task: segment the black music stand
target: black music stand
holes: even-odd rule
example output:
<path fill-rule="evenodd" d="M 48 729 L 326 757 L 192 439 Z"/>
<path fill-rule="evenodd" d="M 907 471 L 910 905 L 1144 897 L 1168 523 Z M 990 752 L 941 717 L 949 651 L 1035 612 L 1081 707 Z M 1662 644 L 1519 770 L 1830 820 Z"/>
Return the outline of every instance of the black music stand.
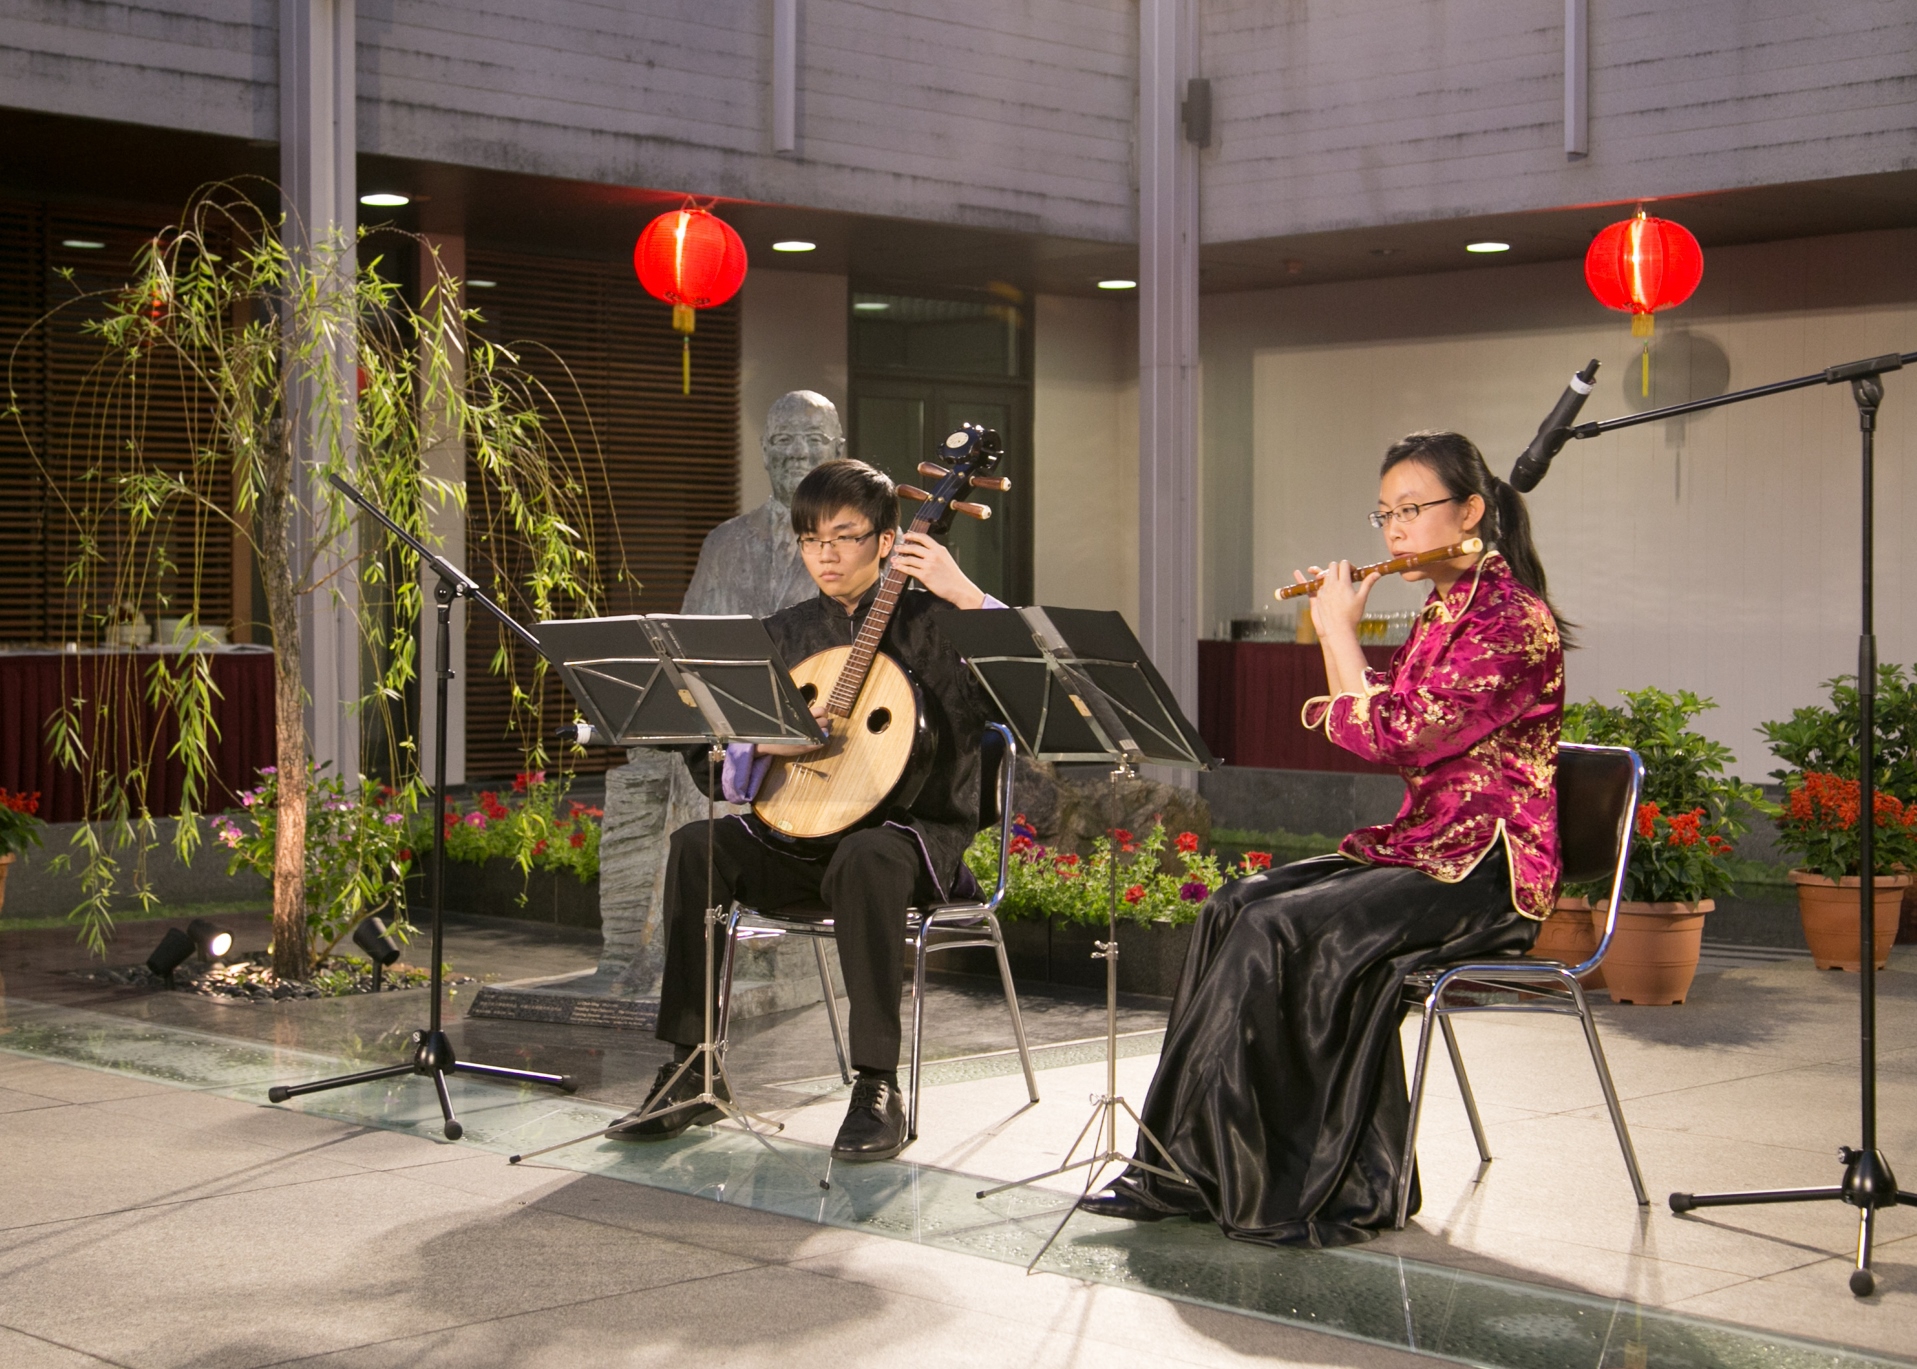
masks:
<path fill-rule="evenodd" d="M 1917 1192 L 1902 1191 L 1877 1141 L 1876 1004 L 1874 909 L 1874 706 L 1877 670 L 1874 625 L 1874 439 L 1885 373 L 1917 364 L 1917 352 L 1888 354 L 1832 366 L 1821 372 L 1627 416 L 1552 430 L 1556 451 L 1568 438 L 1589 439 L 1618 429 L 1813 386 L 1848 384 L 1858 413 L 1861 463 L 1860 502 L 1861 523 L 1860 626 L 1858 649 L 1860 827 L 1860 1146 L 1839 1146 L 1838 1157 L 1845 1167 L 1840 1184 L 1805 1188 L 1714 1193 L 1671 1193 L 1668 1202 L 1674 1214 L 1710 1207 L 1840 1200 L 1859 1210 L 1858 1242 L 1848 1286 L 1856 1297 L 1868 1296 L 1876 1288 L 1871 1262 L 1876 1212 L 1901 1205 L 1917 1207 Z"/>
<path fill-rule="evenodd" d="M 1119 613 L 1080 609 L 1030 607 L 1014 610 L 965 611 L 942 618 L 941 628 L 991 696 L 1027 754 L 1046 761 L 1109 763 L 1113 784 L 1134 775 L 1136 765 L 1146 763 L 1200 771 L 1214 769 L 1216 761 Z M 1058 1167 L 977 1192 L 978 1199 L 1085 1167 L 1088 1173 L 1082 1197 L 1091 1193 L 1108 1164 L 1125 1163 L 1185 1184 L 1192 1182 L 1118 1091 L 1116 1079 L 1118 848 L 1114 838 L 1109 863 L 1108 939 L 1095 943 L 1092 958 L 1106 961 L 1107 1033 L 1107 1087 Z M 1120 1109 L 1136 1123 L 1142 1142 L 1166 1162 L 1163 1167 L 1117 1149 L 1117 1123 Z M 1076 1199 L 1027 1266 L 1031 1273 L 1077 1211 Z M 1095 1149 L 1083 1159 L 1072 1159 L 1089 1136 Z"/>
<path fill-rule="evenodd" d="M 761 621 L 747 616 L 654 615 L 539 623 L 536 630 L 541 650 L 552 660 L 589 722 L 598 742 L 624 746 L 703 747 L 707 766 L 707 882 L 703 1038 L 659 1092 L 665 1095 L 698 1061 L 703 1071 L 702 1092 L 679 1103 L 647 1109 L 624 1126 L 688 1108 L 716 1108 L 777 1155 L 755 1121 L 777 1132 L 783 1125 L 747 1112 L 733 1103 L 723 1061 L 726 1042 L 715 1039 L 713 994 L 714 934 L 726 911 L 714 903 L 713 832 L 717 816 L 718 768 L 729 744 L 816 745 L 825 740 Z M 509 1158 L 512 1164 L 610 1134 L 609 1127 Z"/>
<path fill-rule="evenodd" d="M 329 473 L 331 483 L 419 557 L 422 569 L 430 568 L 439 576 L 434 596 L 436 607 L 436 708 L 434 745 L 430 995 L 428 1027 L 412 1034 L 413 1056 L 409 1062 L 296 1085 L 275 1085 L 268 1090 L 269 1100 L 279 1104 L 293 1097 L 410 1074 L 426 1075 L 433 1080 L 443 1116 L 446 1139 L 458 1140 L 464 1128 L 455 1115 L 445 1079 L 449 1073 L 466 1073 L 483 1077 L 554 1086 L 570 1094 L 576 1087 L 573 1077 L 459 1061 L 442 1027 L 443 879 L 445 827 L 445 771 L 448 687 L 453 675 L 450 660 L 450 619 L 453 600 L 462 597 L 482 606 L 532 649 L 541 650 L 538 640 L 481 590 L 476 582 L 393 521 L 347 481 Z"/>

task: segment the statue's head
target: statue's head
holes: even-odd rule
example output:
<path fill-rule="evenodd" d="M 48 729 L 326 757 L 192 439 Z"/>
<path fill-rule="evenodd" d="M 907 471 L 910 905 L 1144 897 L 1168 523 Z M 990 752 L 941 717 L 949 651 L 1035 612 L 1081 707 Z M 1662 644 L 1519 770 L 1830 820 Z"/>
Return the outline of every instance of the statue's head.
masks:
<path fill-rule="evenodd" d="M 797 487 L 807 474 L 824 462 L 844 456 L 844 439 L 836 408 L 829 399 L 815 392 L 797 389 L 782 396 L 770 406 L 762 435 L 762 453 L 774 498 L 789 506 Z"/>

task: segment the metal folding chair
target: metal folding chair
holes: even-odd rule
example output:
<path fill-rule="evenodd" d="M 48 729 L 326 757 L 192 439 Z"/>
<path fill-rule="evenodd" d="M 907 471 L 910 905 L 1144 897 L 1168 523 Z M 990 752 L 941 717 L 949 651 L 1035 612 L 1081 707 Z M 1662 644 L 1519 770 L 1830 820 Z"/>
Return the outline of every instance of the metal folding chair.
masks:
<path fill-rule="evenodd" d="M 1404 989 L 1408 1002 L 1422 1010 L 1422 1027 L 1411 1080 L 1409 1121 L 1403 1150 L 1395 1227 L 1406 1224 L 1420 1116 L 1435 1021 L 1441 1028 L 1483 1166 L 1493 1160 L 1450 1017 L 1467 1013 L 1558 1013 L 1579 1018 L 1639 1206 L 1650 1202 L 1580 977 L 1599 967 L 1612 942 L 1628 864 L 1643 770 L 1641 759 L 1630 748 L 1560 744 L 1556 780 L 1564 881 L 1571 883 L 1609 882 L 1604 932 L 1592 956 L 1577 966 L 1522 955 L 1430 967 L 1407 976 Z M 1470 1001 L 1453 995 L 1516 994 L 1516 999 Z"/>
<path fill-rule="evenodd" d="M 996 828 L 1000 844 L 996 884 L 982 900 L 939 904 L 907 911 L 906 937 L 913 959 L 907 1137 L 916 1140 L 920 1095 L 925 986 L 928 956 L 939 952 L 968 948 L 991 948 L 994 952 L 1031 1103 L 1039 1100 L 1027 1040 L 997 914 L 1007 892 L 1016 770 L 1016 743 L 1006 726 L 988 723 L 981 738 L 980 829 Z M 736 905 L 728 918 L 721 982 L 718 1035 L 722 1043 L 727 1037 L 735 952 L 741 933 L 763 935 L 804 935 L 812 939 L 841 1077 L 848 1084 L 852 1076 L 843 1023 L 824 943 L 836 934 L 831 914 L 822 904 L 804 903 L 766 912 Z"/>

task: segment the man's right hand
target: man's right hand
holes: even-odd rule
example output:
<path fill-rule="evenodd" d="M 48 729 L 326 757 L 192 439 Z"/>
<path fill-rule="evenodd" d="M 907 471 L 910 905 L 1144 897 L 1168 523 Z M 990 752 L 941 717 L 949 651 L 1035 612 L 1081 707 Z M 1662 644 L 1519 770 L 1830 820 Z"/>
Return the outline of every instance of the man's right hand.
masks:
<path fill-rule="evenodd" d="M 822 749 L 824 743 L 810 745 L 786 744 L 757 744 L 754 749 L 756 755 L 787 757 L 807 755 Z M 831 730 L 825 704 L 815 700 L 809 707 L 814 720 L 829 737 Z"/>

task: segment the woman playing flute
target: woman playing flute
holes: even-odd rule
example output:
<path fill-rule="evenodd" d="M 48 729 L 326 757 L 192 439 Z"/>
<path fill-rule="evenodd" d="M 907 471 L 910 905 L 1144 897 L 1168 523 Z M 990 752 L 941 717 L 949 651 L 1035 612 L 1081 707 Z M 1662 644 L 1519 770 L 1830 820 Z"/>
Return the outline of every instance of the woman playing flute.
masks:
<path fill-rule="evenodd" d="M 1349 562 L 1330 565 L 1309 606 L 1325 660 L 1330 693 L 1306 704 L 1303 722 L 1363 759 L 1397 765 L 1408 790 L 1396 821 L 1349 833 L 1337 853 L 1246 876 L 1219 888 L 1201 909 L 1142 1120 L 1192 1181 L 1191 1187 L 1136 1166 L 1081 1206 L 1103 1214 L 1147 1221 L 1181 1213 L 1215 1218 L 1230 1236 L 1270 1244 L 1326 1246 L 1358 1242 L 1393 1224 L 1408 1105 L 1399 1034 L 1403 977 L 1434 962 L 1527 950 L 1554 900 L 1559 873 L 1554 778 L 1563 693 L 1562 639 L 1520 494 L 1489 471 L 1474 444 L 1458 433 L 1416 432 L 1389 448 L 1372 521 L 1395 556 L 1482 537 L 1492 549 L 1404 573 L 1433 586 L 1412 634 L 1383 672 L 1367 668 L 1357 630 L 1377 574 L 1353 584 Z M 1141 1143 L 1139 1162 L 1159 1162 Z"/>

